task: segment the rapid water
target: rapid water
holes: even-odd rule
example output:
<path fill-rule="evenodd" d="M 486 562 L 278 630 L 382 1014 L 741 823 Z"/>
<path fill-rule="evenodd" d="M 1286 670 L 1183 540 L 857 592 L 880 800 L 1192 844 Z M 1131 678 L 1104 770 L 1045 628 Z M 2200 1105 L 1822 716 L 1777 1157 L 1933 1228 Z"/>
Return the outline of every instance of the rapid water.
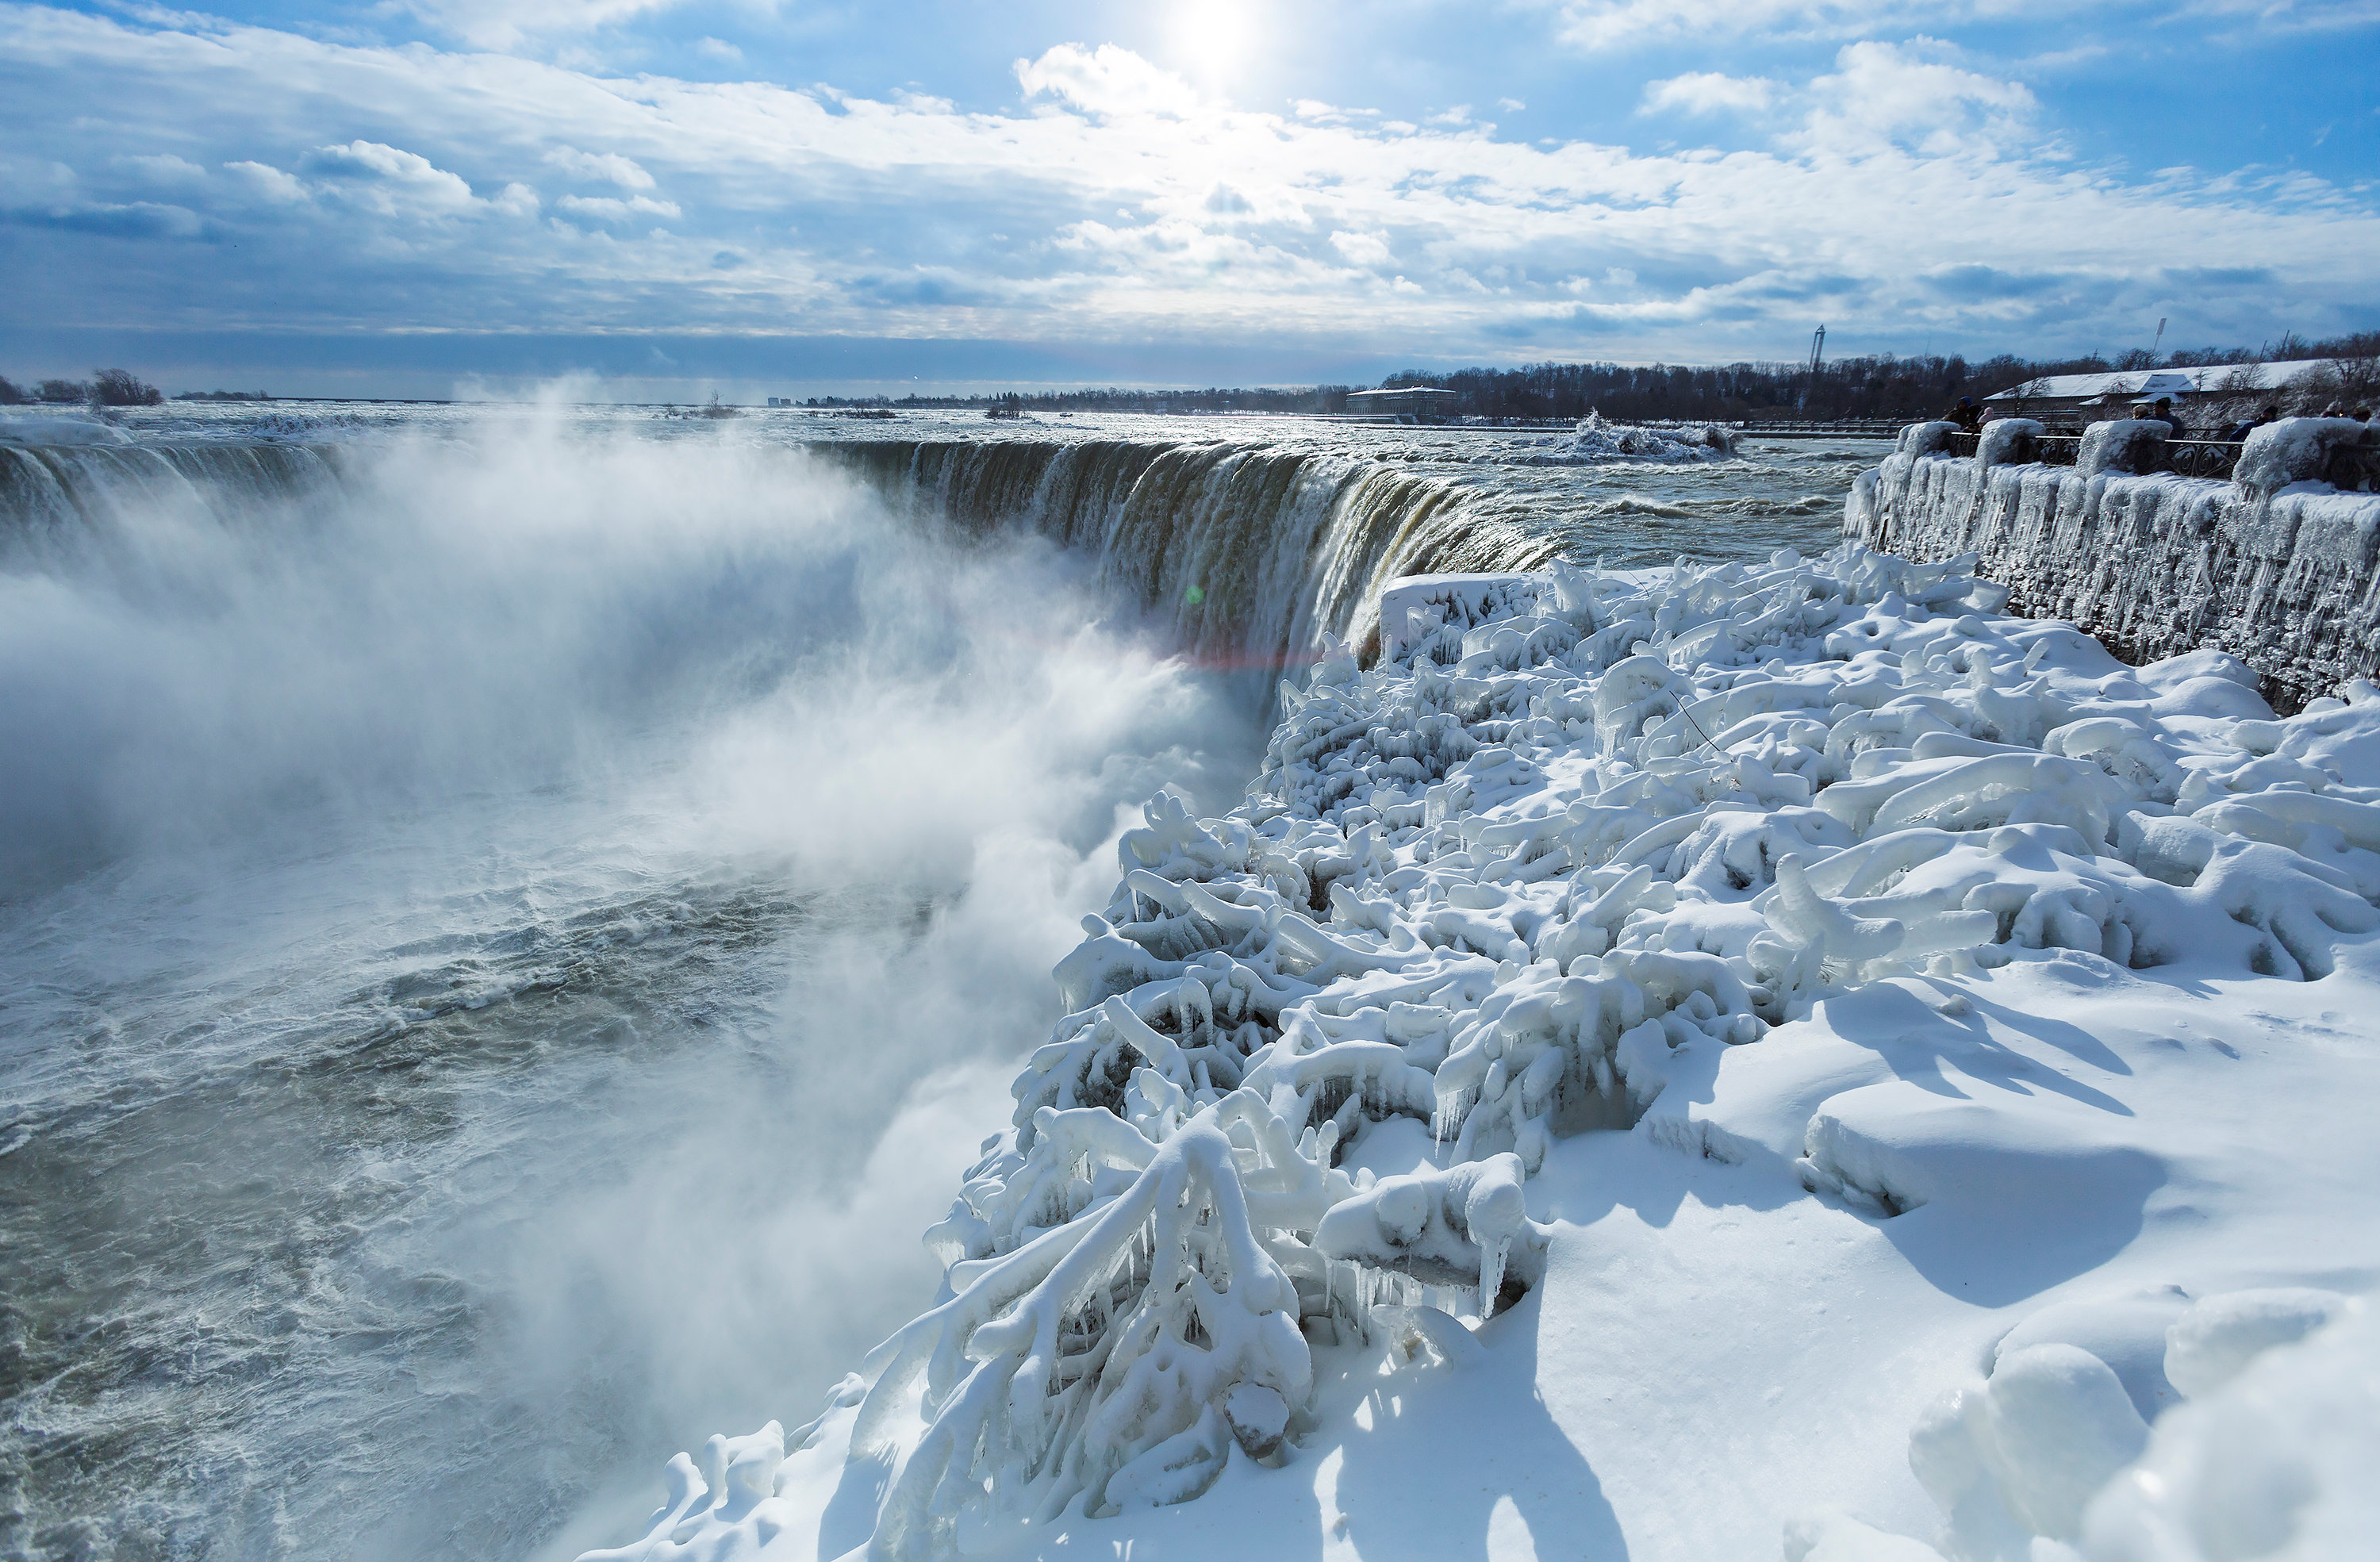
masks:
<path fill-rule="evenodd" d="M 935 1285 L 918 1238 L 1008 1106 L 1003 1083 L 1054 1015 L 1046 972 L 1109 889 L 1118 822 L 1162 783 L 1220 810 L 1255 767 L 1270 682 L 1327 632 L 1361 636 L 1379 582 L 1418 569 L 1524 567 L 1559 554 L 1633 563 L 1823 545 L 1865 451 L 1779 446 L 1703 469 L 1525 467 L 1529 435 L 1117 418 L 1016 428 L 953 418 L 856 424 L 782 415 L 710 425 L 550 406 L 503 411 L 334 409 L 303 422 L 168 408 L 133 420 L 140 445 L 0 451 L 0 1553 L 46 1557 L 516 1557 L 568 1555 L 640 1519 L 660 1461 L 716 1428 L 806 1418 L 817 1394 Z"/>

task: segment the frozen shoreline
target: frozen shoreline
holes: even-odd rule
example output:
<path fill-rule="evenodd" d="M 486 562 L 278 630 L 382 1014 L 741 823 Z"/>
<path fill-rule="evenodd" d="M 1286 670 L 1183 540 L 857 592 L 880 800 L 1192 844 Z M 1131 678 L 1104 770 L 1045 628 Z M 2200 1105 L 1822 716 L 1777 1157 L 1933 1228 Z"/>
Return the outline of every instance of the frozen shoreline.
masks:
<path fill-rule="evenodd" d="M 2204 647 L 2240 656 L 2265 675 L 2276 698 L 2293 708 L 2380 665 L 2380 493 L 2338 490 L 2323 479 L 2352 472 L 2368 483 L 2380 459 L 2380 429 L 2341 418 L 2295 418 L 2262 427 L 2250 437 L 2232 482 L 2187 478 L 2159 469 L 2167 426 L 2151 420 L 2094 424 L 2072 466 L 2046 466 L 2033 458 L 2042 425 L 2016 418 L 1987 426 L 1973 458 L 1947 454 L 1949 423 L 1912 424 L 1876 473 L 1859 479 L 1846 511 L 1846 537 L 1927 561 L 1974 553 L 1982 573 L 2010 587 L 2025 611 L 2065 618 L 2143 662 Z"/>
<path fill-rule="evenodd" d="M 2276 721 L 2243 663 L 2212 651 L 2129 669 L 2068 624 L 2000 617 L 2003 587 L 1849 546 L 1827 560 L 1670 572 L 1440 577 L 1401 583 L 1381 602 L 1391 655 L 1368 672 L 1335 651 L 1293 692 L 1247 806 L 1201 822 L 1161 797 L 1123 846 L 1123 882 L 1057 975 L 1070 1011 L 1016 1083 L 1019 1108 L 930 1240 L 951 1265 L 942 1303 L 879 1347 L 808 1425 L 724 1439 L 672 1464 L 667 1501 L 621 1557 L 1066 1556 L 1112 1541 L 1135 1556 L 1586 1554 L 1927 1556 L 2016 1556 L 2039 1533 L 2100 1556 L 2193 1556 L 2191 1472 L 2211 1447 L 2373 1377 L 2369 1323 L 2357 1314 L 2295 1348 L 2380 1276 L 2367 1191 L 2380 1164 L 2359 1109 L 2380 1082 L 2373 990 L 2380 959 L 2380 696 L 2364 683 Z M 2249 1515 L 2312 1556 L 2374 1518 L 2351 1472 L 2380 1433 L 2349 1412 L 2323 1450 L 2261 1437 L 2278 1497 Z M 2173 1364 L 2168 1333 L 2204 1344 L 2247 1388 Z M 2120 1473 L 2144 1449 L 2163 1483 Z"/>

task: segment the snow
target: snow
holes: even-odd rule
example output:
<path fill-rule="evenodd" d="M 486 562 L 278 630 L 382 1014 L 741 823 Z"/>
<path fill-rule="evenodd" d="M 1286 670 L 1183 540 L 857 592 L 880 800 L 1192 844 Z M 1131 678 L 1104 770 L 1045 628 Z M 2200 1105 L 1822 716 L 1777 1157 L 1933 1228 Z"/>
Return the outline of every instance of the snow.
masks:
<path fill-rule="evenodd" d="M 1509 464 L 1525 466 L 1596 466 L 1621 463 L 1676 464 L 1730 459 L 1734 455 L 1737 435 L 1723 426 L 1690 424 L 1658 429 L 1606 422 L 1598 413 L 1590 412 L 1567 438 L 1542 438 L 1527 442 L 1529 447 L 1505 458 Z"/>
<path fill-rule="evenodd" d="M 1065 1014 L 1014 1083 L 1016 1108 L 927 1240 L 948 1267 L 940 1302 L 890 1335 L 806 1426 L 721 1439 L 674 1464 L 647 1532 L 601 1558 L 1052 1557 L 1755 1556 L 1814 1559 L 2337 1557 L 2374 1521 L 2368 1469 L 2380 1439 L 2380 1350 L 2357 1294 L 2380 1283 L 2367 1107 L 2380 1083 L 2380 692 L 2361 681 L 2283 720 L 2219 650 L 2129 668 L 2069 624 L 2009 617 L 1969 558 L 1921 565 L 1848 543 L 1827 558 L 1645 573 L 1427 577 L 1388 589 L 1378 666 L 1332 645 L 1284 711 L 1245 805 L 1205 819 L 1161 793 L 1120 842 L 1117 890 L 1055 974 Z"/>
<path fill-rule="evenodd" d="M 2371 1476 L 2380 1466 L 2380 1321 L 2361 1302 L 2328 1297 L 2321 1312 L 2336 1321 L 2296 1340 L 2276 1340 L 2243 1361 L 2233 1375 L 2155 1426 L 2143 1457 L 2094 1497 L 2083 1524 L 2088 1551 L 2108 1562 L 2202 1562 L 2251 1556 L 2292 1562 L 2364 1555 L 2380 1528 L 2380 1486 Z M 2272 1298 L 2269 1291 L 2242 1298 L 2251 1312 Z"/>
<path fill-rule="evenodd" d="M 1986 402 L 2094 397 L 2133 398 L 2230 389 L 2236 382 L 2250 390 L 2277 390 L 2325 373 L 2335 368 L 2335 359 L 2285 361 L 2248 365 L 2226 365 L 2143 371 L 2126 371 L 2044 377 L 1985 398 Z"/>
<path fill-rule="evenodd" d="M 2153 419 L 2095 423 L 2085 432 L 2076 466 L 2053 467 L 2029 459 L 2041 425 L 2021 418 L 1986 425 L 1974 459 L 1947 454 L 1950 424 L 1912 424 L 1878 468 L 1857 478 L 1846 513 L 1846 536 L 1920 558 L 1975 556 L 1978 566 L 2029 611 L 2068 619 L 2143 660 L 2205 648 L 2252 662 L 2287 704 L 2331 696 L 2337 686 L 2380 665 L 2380 493 L 2337 490 L 2325 478 L 2380 464 L 2380 430 L 2348 419 L 2285 418 L 2255 430 L 2241 452 L 2235 483 L 2154 471 L 2168 429 Z"/>
<path fill-rule="evenodd" d="M 2380 428 L 2349 418 L 2301 418 L 2277 420 L 2251 431 L 2236 466 L 2235 479 L 2243 489 L 2268 493 L 2297 482 L 2322 482 L 2333 452 L 2344 446 L 2370 453 L 2380 448 Z"/>

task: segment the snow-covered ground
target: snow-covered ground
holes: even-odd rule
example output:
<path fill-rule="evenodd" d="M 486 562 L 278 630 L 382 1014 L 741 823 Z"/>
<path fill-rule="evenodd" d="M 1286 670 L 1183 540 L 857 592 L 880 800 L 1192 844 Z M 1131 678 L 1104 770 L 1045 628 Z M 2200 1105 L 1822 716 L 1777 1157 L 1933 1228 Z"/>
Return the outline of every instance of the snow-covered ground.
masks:
<path fill-rule="evenodd" d="M 1370 671 L 1334 650 L 1294 692 L 1245 807 L 1204 821 L 1160 796 L 1120 850 L 1123 881 L 1056 975 L 1069 1013 L 1014 1084 L 1018 1106 L 928 1241 L 950 1266 L 939 1303 L 891 1335 L 822 1407 L 675 1460 L 648 1533 L 605 1557 L 1560 1557 L 1861 1559 L 2350 1557 L 2380 1528 L 2380 1326 L 2355 1298 L 2380 1281 L 2372 1105 L 2380 1092 L 2380 690 L 2361 682 L 2277 721 L 2243 663 L 2210 651 L 2131 669 L 2068 624 L 2000 616 L 2007 594 L 1954 562 L 1922 566 L 1849 545 L 1828 558 L 1646 574 L 1440 577 L 1402 583 L 1380 605 L 1389 657 Z"/>

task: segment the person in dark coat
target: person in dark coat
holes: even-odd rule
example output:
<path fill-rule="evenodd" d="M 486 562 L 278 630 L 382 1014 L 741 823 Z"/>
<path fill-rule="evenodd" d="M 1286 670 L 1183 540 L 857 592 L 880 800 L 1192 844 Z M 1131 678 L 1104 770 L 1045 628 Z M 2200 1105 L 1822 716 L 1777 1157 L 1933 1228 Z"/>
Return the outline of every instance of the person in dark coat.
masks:
<path fill-rule="evenodd" d="M 2258 416 L 2241 420 L 2226 430 L 2222 437 L 2228 442 L 2243 442 L 2255 429 L 2277 420 L 2280 415 L 2277 406 L 2266 406 Z"/>
<path fill-rule="evenodd" d="M 1965 431 L 1973 432 L 1979 430 L 1982 422 L 1982 415 L 1970 397 L 1961 396 L 1952 409 L 1944 415 L 1944 420 L 1955 424 Z"/>
<path fill-rule="evenodd" d="M 2187 437 L 2187 427 L 2174 411 L 2171 397 L 2160 396 L 2155 402 L 2150 416 L 2152 419 L 2165 422 L 2169 428 L 2168 439 L 2181 439 Z"/>

